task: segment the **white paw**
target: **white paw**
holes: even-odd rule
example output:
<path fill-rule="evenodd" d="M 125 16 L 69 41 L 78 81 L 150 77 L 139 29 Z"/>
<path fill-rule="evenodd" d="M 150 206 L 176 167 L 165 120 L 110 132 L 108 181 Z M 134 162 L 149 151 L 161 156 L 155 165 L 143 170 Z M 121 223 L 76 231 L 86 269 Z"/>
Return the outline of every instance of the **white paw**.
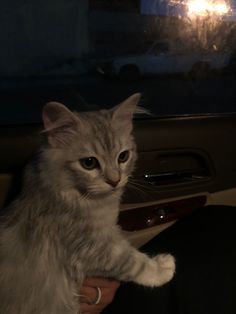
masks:
<path fill-rule="evenodd" d="M 159 254 L 153 258 L 157 263 L 158 269 L 158 273 L 157 275 L 159 280 L 160 285 L 164 284 L 171 280 L 173 278 L 175 271 L 175 261 L 174 257 L 170 254 Z"/>
<path fill-rule="evenodd" d="M 134 281 L 139 284 L 146 286 L 153 287 L 161 286 L 171 280 L 174 275 L 175 271 L 175 262 L 174 257 L 170 254 L 160 254 L 152 258 L 145 256 L 145 263 L 142 271 L 137 274 L 139 275 L 136 276 Z"/>

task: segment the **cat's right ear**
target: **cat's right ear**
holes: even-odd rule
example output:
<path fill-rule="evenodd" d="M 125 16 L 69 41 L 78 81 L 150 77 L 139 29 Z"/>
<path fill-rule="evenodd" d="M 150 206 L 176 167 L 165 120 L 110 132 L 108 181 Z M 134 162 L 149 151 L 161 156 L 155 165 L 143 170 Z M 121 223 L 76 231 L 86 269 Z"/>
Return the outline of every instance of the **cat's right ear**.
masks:
<path fill-rule="evenodd" d="M 44 106 L 42 116 L 44 127 L 43 133 L 46 133 L 47 135 L 49 145 L 54 148 L 62 146 L 66 144 L 70 138 L 75 133 L 78 122 L 78 120 L 74 114 L 66 107 L 62 104 L 57 102 L 49 102 Z"/>
<path fill-rule="evenodd" d="M 141 97 L 141 93 L 136 93 L 131 96 L 125 100 L 120 104 L 114 108 L 112 110 L 113 114 L 112 118 L 113 122 L 113 125 L 120 130 L 122 130 L 127 132 L 131 132 L 133 126 L 132 123 L 133 116 L 136 111 L 137 111 L 137 107 Z"/>

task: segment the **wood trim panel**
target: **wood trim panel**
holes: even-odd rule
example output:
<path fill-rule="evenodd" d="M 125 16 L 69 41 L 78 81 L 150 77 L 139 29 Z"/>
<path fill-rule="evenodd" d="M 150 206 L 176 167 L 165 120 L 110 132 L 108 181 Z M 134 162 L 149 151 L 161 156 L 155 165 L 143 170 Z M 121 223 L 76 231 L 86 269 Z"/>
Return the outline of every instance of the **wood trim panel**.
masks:
<path fill-rule="evenodd" d="M 191 213 L 198 208 L 203 207 L 206 203 L 207 199 L 205 195 L 200 195 L 202 196 L 193 197 L 165 203 L 155 205 L 147 206 L 121 211 L 119 216 L 119 220 L 118 222 L 121 226 L 123 230 L 130 231 L 136 231 L 152 227 L 158 225 L 173 221 L 177 219 L 181 218 Z"/>

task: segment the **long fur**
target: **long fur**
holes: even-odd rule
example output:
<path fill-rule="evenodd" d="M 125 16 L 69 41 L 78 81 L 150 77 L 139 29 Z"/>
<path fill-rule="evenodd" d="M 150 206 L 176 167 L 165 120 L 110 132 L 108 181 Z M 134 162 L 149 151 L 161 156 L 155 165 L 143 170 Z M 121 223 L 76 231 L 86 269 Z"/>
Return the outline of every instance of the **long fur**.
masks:
<path fill-rule="evenodd" d="M 132 281 L 149 286 L 159 286 L 170 280 L 175 272 L 174 258 L 170 255 L 160 255 L 152 259 L 133 248 L 123 237 L 117 222 L 120 200 L 125 185 L 137 159 L 136 147 L 132 133 L 132 118 L 140 96 L 133 95 L 119 106 L 111 110 L 83 113 L 73 113 L 61 104 L 51 103 L 46 106 L 43 113 L 46 139 L 35 159 L 26 167 L 22 191 L 16 200 L 10 205 L 1 221 L 0 232 L 0 313 L 9 314 L 79 314 L 79 303 L 78 294 L 84 278 L 88 276 L 97 276 L 110 277 L 126 281 Z M 82 168 L 81 159 L 95 156 L 99 164 L 97 168 L 90 170 Z M 119 154 L 125 150 L 129 151 L 128 161 L 118 163 Z"/>

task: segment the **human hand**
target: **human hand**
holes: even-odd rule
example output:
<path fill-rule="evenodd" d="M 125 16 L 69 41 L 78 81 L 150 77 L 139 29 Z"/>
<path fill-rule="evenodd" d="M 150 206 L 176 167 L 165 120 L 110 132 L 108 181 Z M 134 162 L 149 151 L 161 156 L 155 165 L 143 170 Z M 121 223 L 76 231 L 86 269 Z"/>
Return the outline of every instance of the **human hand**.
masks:
<path fill-rule="evenodd" d="M 110 304 L 111 303 L 120 284 L 118 281 L 103 278 L 93 277 L 91 278 L 86 278 L 84 281 L 82 288 L 81 288 L 79 293 L 80 297 L 80 308 L 82 313 L 85 314 L 98 314 L 102 312 L 104 308 Z M 101 291 L 101 298 L 98 304 L 90 304 L 94 302 L 95 302 L 98 296 L 97 287 L 99 287 Z"/>

